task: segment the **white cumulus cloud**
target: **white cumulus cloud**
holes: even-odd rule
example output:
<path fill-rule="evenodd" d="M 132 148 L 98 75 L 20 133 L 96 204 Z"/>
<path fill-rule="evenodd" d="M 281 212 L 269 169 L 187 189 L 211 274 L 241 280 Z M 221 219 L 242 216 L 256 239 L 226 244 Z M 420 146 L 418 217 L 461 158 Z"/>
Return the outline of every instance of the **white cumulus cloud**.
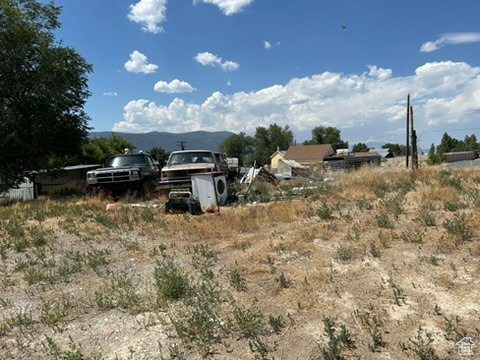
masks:
<path fill-rule="evenodd" d="M 136 50 L 130 54 L 130 59 L 124 64 L 125 68 L 128 72 L 139 73 L 149 74 L 150 73 L 155 73 L 158 66 L 154 64 L 149 64 L 147 57 L 143 54 Z"/>
<path fill-rule="evenodd" d="M 194 4 L 200 3 L 211 4 L 217 6 L 226 16 L 233 15 L 242 11 L 249 5 L 255 1 L 253 0 L 194 0 Z"/>
<path fill-rule="evenodd" d="M 209 52 L 204 52 L 202 53 L 198 53 L 194 58 L 197 62 L 204 66 L 217 66 L 221 68 L 225 71 L 234 71 L 238 69 L 239 68 L 239 64 L 235 62 L 231 61 L 227 61 L 223 62 L 221 57 L 220 57 Z"/>
<path fill-rule="evenodd" d="M 124 120 L 114 125 L 113 131 L 134 132 L 161 131 L 178 132 L 224 130 L 254 134 L 257 126 L 267 127 L 274 123 L 283 126 L 288 125 L 297 136 L 309 139 L 313 128 L 320 125 L 334 126 L 342 131 L 342 138 L 354 143 L 380 135 L 389 142 L 403 142 L 403 137 L 407 94 L 411 95 L 415 116 L 415 126 L 422 141 L 427 141 L 421 132 L 427 133 L 433 129 L 440 133 L 447 125 L 476 126 L 480 113 L 480 68 L 459 62 L 437 62 L 423 64 L 411 75 L 394 77 L 391 70 L 369 65 L 369 71 L 361 74 L 348 74 L 325 72 L 302 78 L 295 78 L 284 84 L 276 85 L 250 92 L 239 92 L 227 95 L 217 91 L 200 103 L 188 103 L 176 97 L 169 105 L 160 105 L 146 99 L 132 100 L 124 107 Z M 386 136 L 396 136 L 392 139 Z"/>
<path fill-rule="evenodd" d="M 142 29 L 146 32 L 159 33 L 163 31 L 161 24 L 166 21 L 166 8 L 167 0 L 141 0 L 134 5 L 130 5 L 130 11 L 128 15 L 128 19 L 134 22 L 138 23 L 142 25 Z"/>
<path fill-rule="evenodd" d="M 392 70 L 390 69 L 383 69 L 373 65 L 370 65 L 368 66 L 369 70 L 369 76 L 376 78 L 380 80 L 385 80 L 391 78 L 392 74 Z"/>
<path fill-rule="evenodd" d="M 270 42 L 265 40 L 264 42 L 263 40 L 264 48 L 268 50 L 269 50 L 275 47 L 280 46 L 281 43 L 278 40 L 277 42 L 273 44 Z"/>
<path fill-rule="evenodd" d="M 105 92 L 104 91 L 103 96 L 111 96 L 115 97 L 119 95 L 118 94 L 117 92 Z"/>
<path fill-rule="evenodd" d="M 158 92 L 165 93 L 190 93 L 196 90 L 187 82 L 178 80 L 179 79 L 175 79 L 170 82 L 170 83 L 163 81 L 158 81 L 154 86 L 154 90 Z"/>
<path fill-rule="evenodd" d="M 445 34 L 441 36 L 436 40 L 427 42 L 421 45 L 420 52 L 430 52 L 435 51 L 439 49 L 445 45 L 456 45 L 463 44 L 480 42 L 480 33 L 466 32 L 460 32 L 456 33 L 451 33 Z"/>

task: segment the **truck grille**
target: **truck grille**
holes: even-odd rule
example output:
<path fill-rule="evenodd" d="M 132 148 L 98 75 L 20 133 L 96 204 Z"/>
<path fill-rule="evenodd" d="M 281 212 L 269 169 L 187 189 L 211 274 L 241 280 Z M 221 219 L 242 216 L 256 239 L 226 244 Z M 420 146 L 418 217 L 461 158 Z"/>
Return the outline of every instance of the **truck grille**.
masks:
<path fill-rule="evenodd" d="M 212 172 L 212 169 L 207 168 L 205 169 L 199 169 L 179 170 L 165 172 L 164 177 L 167 179 L 187 179 L 193 174 L 204 173 L 208 173 Z"/>
<path fill-rule="evenodd" d="M 97 173 L 96 177 L 98 183 L 107 183 L 116 182 L 129 181 L 130 179 L 130 174 L 128 170 L 124 170 L 120 171 L 111 171 L 101 172 Z"/>

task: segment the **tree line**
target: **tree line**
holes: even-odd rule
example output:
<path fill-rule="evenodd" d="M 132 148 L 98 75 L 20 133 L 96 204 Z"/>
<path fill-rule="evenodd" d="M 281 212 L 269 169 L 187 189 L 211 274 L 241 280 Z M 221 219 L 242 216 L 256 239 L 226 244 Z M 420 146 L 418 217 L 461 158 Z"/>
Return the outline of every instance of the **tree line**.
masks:
<path fill-rule="evenodd" d="M 432 142 L 428 155 L 428 163 L 432 165 L 444 162 L 446 159 L 444 155 L 446 153 L 452 152 L 475 151 L 480 151 L 480 145 L 475 134 L 465 136 L 464 140 L 459 140 L 452 137 L 446 132 L 445 132 L 442 137 L 440 144 L 436 147 Z"/>

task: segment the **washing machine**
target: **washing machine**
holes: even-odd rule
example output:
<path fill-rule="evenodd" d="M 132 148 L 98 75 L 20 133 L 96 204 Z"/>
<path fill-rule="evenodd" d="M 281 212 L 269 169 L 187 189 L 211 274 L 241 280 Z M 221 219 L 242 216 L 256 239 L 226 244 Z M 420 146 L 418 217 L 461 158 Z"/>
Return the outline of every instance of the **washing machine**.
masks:
<path fill-rule="evenodd" d="M 199 200 L 203 210 L 214 207 L 226 205 L 228 196 L 226 179 L 223 173 L 202 173 L 192 175 L 192 194 L 194 198 Z"/>

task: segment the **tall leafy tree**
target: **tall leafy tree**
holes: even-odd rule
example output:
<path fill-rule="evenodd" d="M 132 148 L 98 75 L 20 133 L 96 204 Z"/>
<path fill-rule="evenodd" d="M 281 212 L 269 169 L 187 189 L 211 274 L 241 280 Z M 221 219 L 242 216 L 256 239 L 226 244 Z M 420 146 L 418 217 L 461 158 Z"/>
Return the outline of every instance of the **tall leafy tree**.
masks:
<path fill-rule="evenodd" d="M 462 142 L 452 137 L 447 133 L 445 132 L 442 137 L 440 145 L 437 146 L 437 152 L 442 154 L 442 153 L 458 151 L 462 151 L 464 146 L 463 146 Z"/>
<path fill-rule="evenodd" d="M 382 146 L 383 149 L 388 149 L 392 152 L 397 156 L 405 156 L 406 154 L 406 146 L 404 145 L 391 143 L 387 143 L 383 145 Z"/>
<path fill-rule="evenodd" d="M 53 2 L 41 3 L 34 0 L 0 0 L 0 190 L 4 190 L 19 183 L 34 170 L 46 167 L 56 161 L 61 161 L 74 154 L 78 154 L 87 136 L 89 119 L 83 109 L 86 100 L 90 94 L 87 87 L 88 75 L 93 69 L 75 49 L 65 46 L 55 38 L 55 31 L 61 26 L 58 20 L 61 10 Z"/>
<path fill-rule="evenodd" d="M 166 163 L 169 157 L 170 153 L 165 150 L 165 149 L 161 147 L 155 146 L 149 150 L 149 153 L 157 159 L 162 165 Z"/>
<path fill-rule="evenodd" d="M 358 143 L 352 146 L 352 152 L 367 152 L 371 149 L 364 143 Z"/>
<path fill-rule="evenodd" d="M 220 147 L 221 151 L 227 154 L 228 157 L 238 157 L 240 165 L 244 165 L 249 161 L 254 150 L 253 146 L 254 144 L 254 139 L 242 132 L 238 134 L 234 134 L 230 136 L 224 141 Z"/>
<path fill-rule="evenodd" d="M 477 140 L 477 138 L 475 134 L 470 135 L 472 136 L 465 136 L 464 142 L 465 144 L 465 150 L 468 151 L 476 151 L 480 150 L 480 145 Z"/>
<path fill-rule="evenodd" d="M 330 144 L 335 150 L 340 149 L 348 148 L 348 142 L 341 139 L 341 131 L 334 127 L 319 126 L 312 129 L 312 139 L 304 142 L 304 145 L 311 145 Z"/>
<path fill-rule="evenodd" d="M 260 166 L 270 163 L 270 156 L 275 152 L 277 148 L 282 149 L 287 149 L 293 142 L 293 133 L 287 124 L 284 128 L 272 123 L 268 128 L 260 127 L 256 127 L 255 142 L 255 149 L 254 158 Z"/>
<path fill-rule="evenodd" d="M 85 143 L 82 150 L 80 158 L 74 157 L 78 162 L 91 163 L 101 163 L 105 161 L 110 156 L 115 154 L 124 153 L 125 149 L 129 149 L 131 150 L 135 149 L 135 145 L 126 140 L 122 137 L 113 133 L 110 137 L 104 137 L 96 138 L 92 139 Z"/>

